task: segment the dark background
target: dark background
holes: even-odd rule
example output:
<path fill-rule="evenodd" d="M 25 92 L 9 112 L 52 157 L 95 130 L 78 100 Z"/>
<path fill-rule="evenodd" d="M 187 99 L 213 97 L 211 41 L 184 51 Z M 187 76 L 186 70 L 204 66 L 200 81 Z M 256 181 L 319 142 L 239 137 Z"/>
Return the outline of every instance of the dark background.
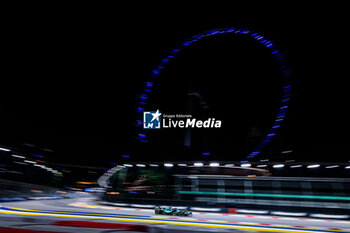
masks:
<path fill-rule="evenodd" d="M 293 150 L 289 157 L 302 161 L 348 161 L 348 118 L 347 114 L 348 98 L 348 40 L 346 36 L 346 24 L 341 13 L 333 15 L 308 8 L 305 12 L 292 11 L 287 14 L 285 9 L 269 12 L 261 10 L 259 15 L 233 12 L 216 12 L 220 17 L 215 16 L 209 11 L 196 11 L 198 16 L 190 12 L 186 14 L 158 10 L 146 11 L 142 15 L 130 9 L 125 16 L 120 14 L 123 8 L 118 8 L 118 12 L 101 12 L 74 10 L 68 13 L 47 11 L 43 14 L 24 15 L 17 12 L 5 17 L 2 35 L 2 67 L 0 101 L 1 112 L 0 117 L 1 127 L 0 144 L 43 154 L 55 162 L 97 165 L 107 164 L 111 161 L 120 162 L 122 153 L 131 155 L 131 160 L 138 161 L 198 159 L 203 148 L 200 138 L 201 132 L 196 132 L 192 157 L 187 156 L 189 152 L 183 152 L 182 139 L 183 132 L 169 130 L 153 137 L 152 144 L 145 147 L 136 141 L 137 130 L 135 126 L 137 97 L 141 92 L 145 81 L 150 78 L 152 70 L 168 52 L 187 38 L 208 30 L 226 27 L 239 27 L 259 32 L 273 41 L 286 58 L 287 63 L 292 71 L 292 99 L 287 117 L 279 133 L 267 147 L 263 156 L 283 161 L 280 151 Z M 161 106 L 163 113 L 184 109 L 186 89 L 189 83 L 204 96 L 212 110 L 212 116 L 223 120 L 224 129 L 211 132 L 209 147 L 213 160 L 239 160 L 252 150 L 259 138 L 271 124 L 279 99 L 279 74 L 275 71 L 273 61 L 261 51 L 244 42 L 240 45 L 237 39 L 217 38 L 212 41 L 204 41 L 180 55 L 158 84 L 151 108 Z M 181 151 L 187 158 L 181 157 Z"/>

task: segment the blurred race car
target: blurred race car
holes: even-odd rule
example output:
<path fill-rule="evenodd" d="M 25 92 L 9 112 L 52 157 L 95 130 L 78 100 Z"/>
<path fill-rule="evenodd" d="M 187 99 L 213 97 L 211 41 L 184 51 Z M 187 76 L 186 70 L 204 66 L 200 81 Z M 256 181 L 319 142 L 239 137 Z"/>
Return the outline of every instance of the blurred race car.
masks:
<path fill-rule="evenodd" d="M 186 209 L 179 209 L 170 207 L 166 207 L 162 208 L 158 206 L 156 207 L 155 208 L 155 214 L 165 215 L 169 215 L 186 216 L 192 216 L 192 212 L 191 212 Z"/>

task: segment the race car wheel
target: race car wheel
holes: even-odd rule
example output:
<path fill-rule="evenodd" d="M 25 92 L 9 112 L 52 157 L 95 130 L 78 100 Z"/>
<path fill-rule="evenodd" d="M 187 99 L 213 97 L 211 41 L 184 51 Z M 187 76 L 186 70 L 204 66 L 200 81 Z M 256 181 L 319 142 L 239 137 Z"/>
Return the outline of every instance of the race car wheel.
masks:
<path fill-rule="evenodd" d="M 155 214 L 159 214 L 157 215 L 161 214 L 161 212 L 160 208 L 155 208 Z"/>

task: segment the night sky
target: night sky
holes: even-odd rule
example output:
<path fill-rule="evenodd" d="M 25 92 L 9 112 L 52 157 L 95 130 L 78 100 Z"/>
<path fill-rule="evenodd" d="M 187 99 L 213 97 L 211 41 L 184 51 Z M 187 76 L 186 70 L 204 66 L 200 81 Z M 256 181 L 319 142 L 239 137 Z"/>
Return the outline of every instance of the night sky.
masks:
<path fill-rule="evenodd" d="M 348 67 L 348 40 L 345 35 L 343 19 L 333 17 L 329 19 L 321 14 L 309 15 L 286 15 L 267 20 L 256 17 L 232 17 L 228 15 L 214 20 L 204 15 L 196 17 L 160 17 L 154 20 L 137 14 L 129 14 L 128 19 L 107 14 L 83 16 L 73 14 L 69 16 L 60 14 L 52 16 L 49 12 L 43 16 L 21 17 L 14 16 L 6 20 L 2 38 L 2 67 L 0 100 L 1 112 L 1 125 L 0 144 L 46 155 L 52 162 L 94 165 L 104 165 L 112 161 L 120 162 L 122 153 L 131 155 L 131 160 L 137 161 L 192 160 L 199 159 L 203 150 L 211 150 L 213 160 L 238 161 L 251 151 L 272 123 L 278 107 L 280 91 L 280 74 L 268 53 L 253 43 L 223 36 L 202 41 L 180 54 L 162 75 L 151 98 L 150 110 L 160 109 L 164 113 L 174 113 L 186 111 L 186 91 L 191 87 L 202 95 L 210 107 L 208 115 L 223 120 L 223 130 L 193 130 L 193 150 L 183 150 L 183 130 L 150 132 L 152 144 L 146 146 L 137 142 L 136 113 L 138 98 L 144 84 L 150 77 L 152 71 L 169 52 L 187 38 L 208 30 L 227 27 L 245 28 L 259 32 L 273 41 L 286 58 L 286 62 L 292 71 L 292 98 L 287 117 L 279 132 L 263 153 L 265 157 L 283 160 L 280 151 L 292 150 L 291 158 L 301 161 L 349 161 L 348 150 Z M 209 134 L 207 143 L 203 144 L 203 134 Z M 200 115 L 200 109 L 193 112 Z"/>

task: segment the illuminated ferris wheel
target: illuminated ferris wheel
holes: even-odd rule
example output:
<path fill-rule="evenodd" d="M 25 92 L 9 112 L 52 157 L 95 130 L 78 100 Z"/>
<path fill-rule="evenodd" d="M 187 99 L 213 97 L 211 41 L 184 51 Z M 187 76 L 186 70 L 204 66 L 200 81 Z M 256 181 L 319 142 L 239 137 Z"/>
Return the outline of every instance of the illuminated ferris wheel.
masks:
<path fill-rule="evenodd" d="M 209 31 L 194 36 L 186 40 L 176 48 L 171 51 L 169 55 L 162 59 L 160 63 L 152 72 L 151 78 L 146 82 L 142 93 L 139 98 L 137 109 L 137 121 L 138 133 L 137 137 L 140 142 L 144 143 L 148 143 L 149 141 L 147 134 L 143 129 L 143 113 L 151 95 L 154 83 L 159 77 L 162 72 L 166 67 L 175 57 L 182 50 L 194 43 L 204 38 L 222 34 L 231 34 L 244 39 L 252 39 L 261 46 L 267 49 L 277 63 L 281 73 L 282 73 L 282 95 L 279 104 L 279 108 L 272 125 L 265 135 L 263 139 L 254 150 L 249 153 L 241 162 L 245 162 L 259 155 L 263 149 L 272 139 L 278 131 L 286 115 L 290 100 L 290 92 L 291 88 L 290 77 L 291 72 L 284 63 L 284 57 L 271 41 L 267 39 L 262 35 L 248 30 L 233 28 L 224 28 Z"/>

